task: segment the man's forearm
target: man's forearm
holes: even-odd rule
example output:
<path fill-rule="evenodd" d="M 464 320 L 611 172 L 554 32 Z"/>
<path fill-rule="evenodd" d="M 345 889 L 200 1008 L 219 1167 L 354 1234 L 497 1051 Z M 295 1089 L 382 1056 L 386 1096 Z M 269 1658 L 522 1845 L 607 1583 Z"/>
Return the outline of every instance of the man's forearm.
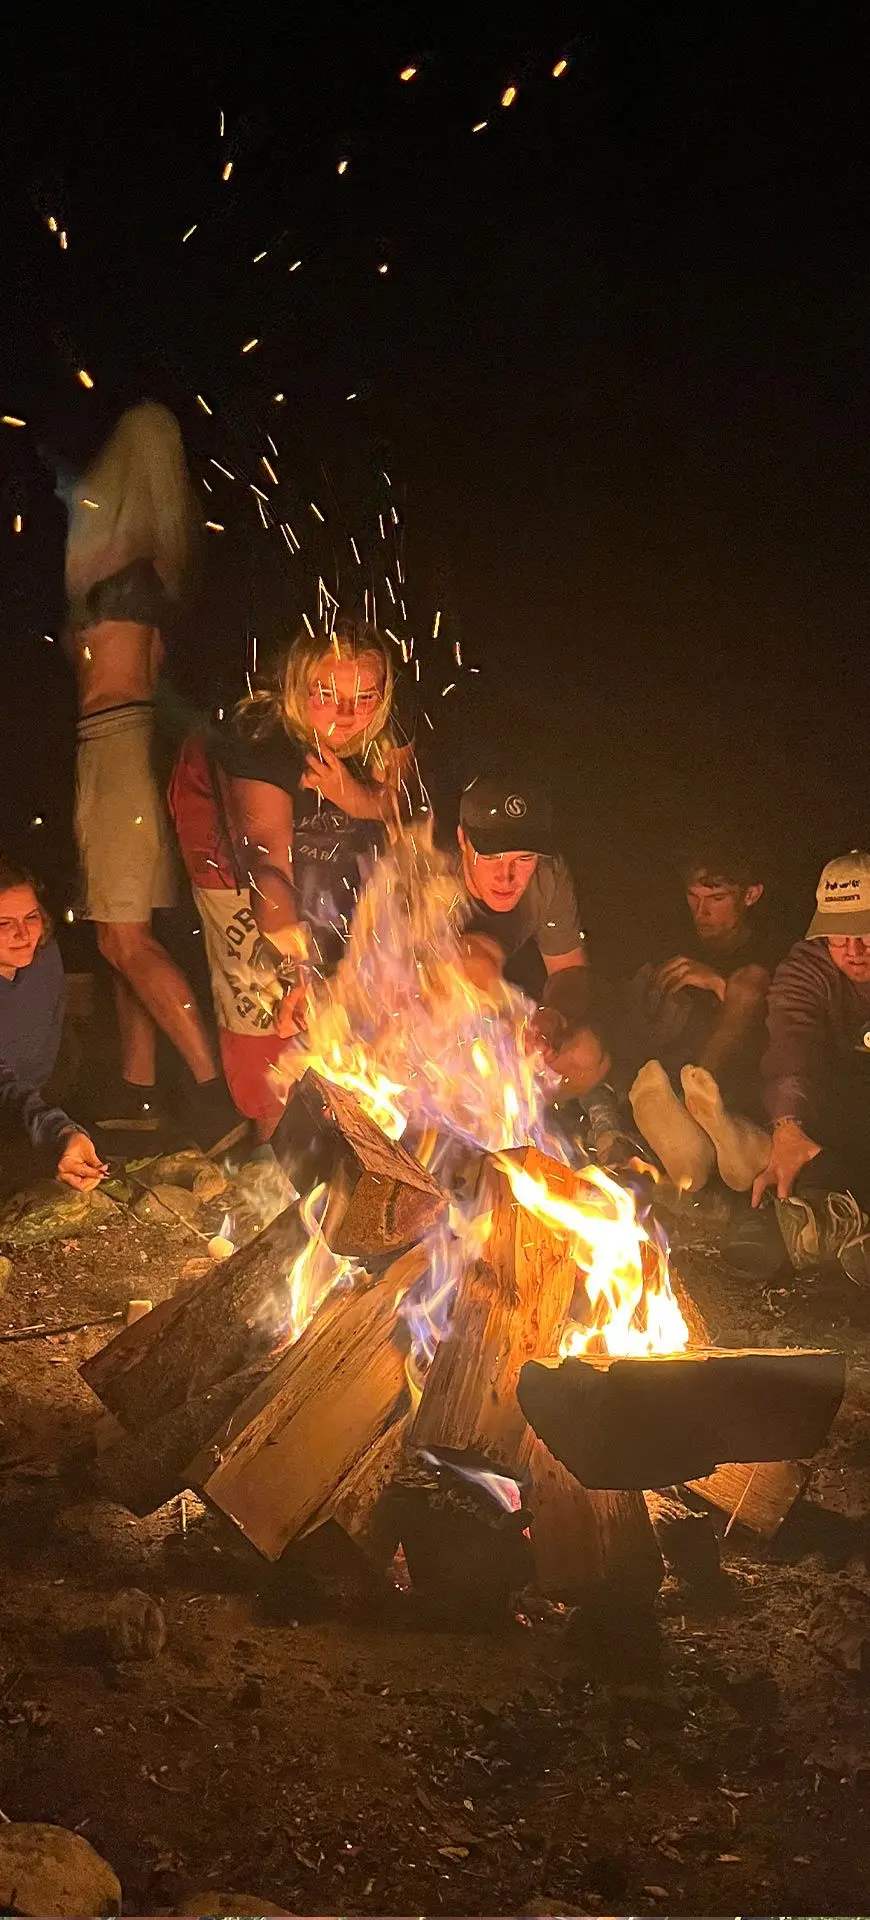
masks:
<path fill-rule="evenodd" d="M 577 966 L 563 969 L 549 975 L 544 989 L 541 1005 L 558 1011 L 571 1026 L 583 1023 L 588 1015 L 590 997 L 589 968 Z"/>

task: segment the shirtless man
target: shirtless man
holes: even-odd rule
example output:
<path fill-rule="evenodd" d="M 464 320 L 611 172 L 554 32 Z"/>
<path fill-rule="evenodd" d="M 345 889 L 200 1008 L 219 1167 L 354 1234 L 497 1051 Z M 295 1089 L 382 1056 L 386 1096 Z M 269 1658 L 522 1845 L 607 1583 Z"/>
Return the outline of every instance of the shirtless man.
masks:
<path fill-rule="evenodd" d="M 190 1070 L 189 1119 L 195 1139 L 206 1148 L 226 1134 L 235 1119 L 192 989 L 151 930 L 152 910 L 172 906 L 175 896 L 174 860 L 169 822 L 151 763 L 154 697 L 165 653 L 160 631 L 169 605 L 179 594 L 189 543 L 192 504 L 181 436 L 173 416 L 160 406 L 147 402 L 124 415 L 106 446 L 72 495 L 66 556 L 66 581 L 70 613 L 67 645 L 77 673 L 79 706 L 75 823 L 86 894 L 86 916 L 94 921 L 99 950 L 111 966 L 121 1045 L 121 1082 L 116 1112 L 104 1116 L 101 1125 L 149 1126 L 154 1119 L 157 1029 L 166 1034 Z"/>

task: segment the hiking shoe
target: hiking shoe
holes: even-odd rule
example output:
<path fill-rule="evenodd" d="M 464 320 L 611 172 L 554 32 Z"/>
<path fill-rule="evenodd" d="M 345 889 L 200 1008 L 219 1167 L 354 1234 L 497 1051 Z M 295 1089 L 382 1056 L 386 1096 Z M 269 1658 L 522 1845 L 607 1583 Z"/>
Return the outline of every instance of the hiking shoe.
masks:
<path fill-rule="evenodd" d="M 119 1078 L 102 1097 L 94 1102 L 93 1123 L 104 1131 L 127 1132 L 156 1132 L 161 1125 L 162 1117 L 155 1087 L 134 1084 Z"/>
<path fill-rule="evenodd" d="M 792 1264 L 797 1272 L 843 1264 L 843 1257 L 857 1247 L 870 1230 L 870 1220 L 849 1192 L 835 1193 L 816 1191 L 774 1203 L 781 1232 Z"/>

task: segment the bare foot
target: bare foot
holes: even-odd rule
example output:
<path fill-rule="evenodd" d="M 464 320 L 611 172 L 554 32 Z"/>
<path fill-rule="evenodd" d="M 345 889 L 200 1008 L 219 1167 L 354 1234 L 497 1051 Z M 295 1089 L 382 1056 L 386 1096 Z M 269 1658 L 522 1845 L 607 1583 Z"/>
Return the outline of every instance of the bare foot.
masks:
<path fill-rule="evenodd" d="M 720 1175 L 731 1189 L 740 1192 L 747 1191 L 758 1174 L 767 1166 L 770 1155 L 770 1135 L 750 1120 L 740 1115 L 732 1115 L 725 1109 L 719 1087 L 714 1077 L 704 1068 L 688 1065 L 682 1069 L 681 1078 L 687 1110 L 713 1143 Z"/>
<path fill-rule="evenodd" d="M 641 1068 L 630 1091 L 630 1100 L 635 1120 L 643 1135 L 660 1159 L 669 1178 L 680 1191 L 698 1191 L 706 1184 L 715 1163 L 714 1149 L 710 1138 L 687 1111 L 675 1093 L 661 1063 L 652 1059 Z"/>

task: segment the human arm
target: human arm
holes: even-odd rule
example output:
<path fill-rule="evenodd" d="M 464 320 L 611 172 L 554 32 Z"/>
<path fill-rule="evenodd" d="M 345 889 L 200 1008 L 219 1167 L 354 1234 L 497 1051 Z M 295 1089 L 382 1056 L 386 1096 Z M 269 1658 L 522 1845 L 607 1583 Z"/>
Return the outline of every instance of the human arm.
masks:
<path fill-rule="evenodd" d="M 236 836 L 250 880 L 252 912 L 263 941 L 267 971 L 276 984 L 275 1027 L 283 1037 L 291 1037 L 304 1023 L 308 986 L 303 970 L 298 978 L 287 978 L 290 968 L 303 969 L 308 953 L 307 930 L 298 917 L 293 872 L 293 801 L 284 789 L 259 780 L 230 778 L 229 801 Z M 277 979 L 282 970 L 283 997 Z"/>
<path fill-rule="evenodd" d="M 0 1060 L 0 1112 L 18 1122 L 36 1148 L 56 1153 L 58 1157 L 58 1176 L 68 1184 L 85 1189 L 96 1184 L 107 1169 L 97 1158 L 91 1140 L 61 1108 L 47 1106 L 39 1090 L 22 1083 L 8 1063 Z"/>
<path fill-rule="evenodd" d="M 724 1002 L 728 981 L 715 968 L 700 960 L 677 954 L 657 970 L 656 981 L 661 991 L 668 994 L 675 994 L 685 988 L 692 987 L 698 990 L 713 993 L 720 1002 Z"/>
<path fill-rule="evenodd" d="M 318 752 L 308 752 L 305 770 L 299 783 L 302 787 L 319 793 L 325 800 L 338 807 L 352 819 L 386 821 L 394 817 L 396 806 L 396 788 L 392 781 L 382 780 L 360 781 L 351 773 L 350 767 L 323 741 Z"/>
<path fill-rule="evenodd" d="M 746 1048 L 747 1042 L 754 1040 L 757 1050 L 770 984 L 770 975 L 763 966 L 752 964 L 736 970 L 726 982 L 721 1007 L 697 1064 L 716 1075 Z"/>
<path fill-rule="evenodd" d="M 767 1189 L 774 1188 L 779 1199 L 787 1199 L 798 1174 L 822 1149 L 811 1131 L 811 1114 L 823 1060 L 825 1027 L 829 1005 L 830 984 L 823 957 L 801 942 L 775 971 L 770 991 L 767 1016 L 768 1044 L 761 1066 L 764 1105 L 773 1125 L 769 1163 L 753 1184 L 752 1201 L 756 1207 Z"/>

